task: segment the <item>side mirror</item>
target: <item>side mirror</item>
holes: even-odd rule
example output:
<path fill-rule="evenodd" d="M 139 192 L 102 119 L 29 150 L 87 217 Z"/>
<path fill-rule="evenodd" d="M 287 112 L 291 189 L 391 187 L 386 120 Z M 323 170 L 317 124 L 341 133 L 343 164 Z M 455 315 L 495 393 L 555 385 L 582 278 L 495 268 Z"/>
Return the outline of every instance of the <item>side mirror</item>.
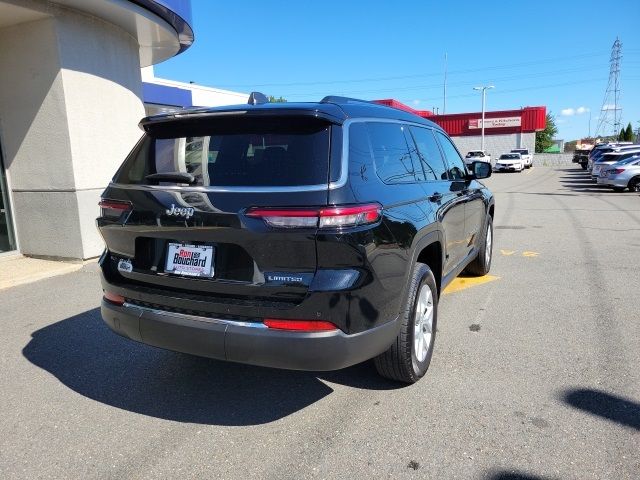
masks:
<path fill-rule="evenodd" d="M 486 162 L 478 161 L 474 161 L 471 165 L 472 176 L 476 179 L 481 179 L 490 177 L 492 173 L 492 168 L 490 164 Z"/>

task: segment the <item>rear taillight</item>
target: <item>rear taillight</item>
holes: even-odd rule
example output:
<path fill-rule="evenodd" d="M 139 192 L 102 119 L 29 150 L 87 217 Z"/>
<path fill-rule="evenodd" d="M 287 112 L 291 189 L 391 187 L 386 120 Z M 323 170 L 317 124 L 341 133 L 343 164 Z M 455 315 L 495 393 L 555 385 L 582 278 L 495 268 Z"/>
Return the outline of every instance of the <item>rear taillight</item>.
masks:
<path fill-rule="evenodd" d="M 318 320 L 300 320 L 274 319 L 267 318 L 262 321 L 267 327 L 271 329 L 295 331 L 307 332 L 328 331 L 337 330 L 336 326 L 330 322 Z"/>
<path fill-rule="evenodd" d="M 119 218 L 123 213 L 128 212 L 132 209 L 132 204 L 129 202 L 116 200 L 106 199 L 101 199 L 99 203 L 99 207 L 101 208 L 101 216 L 104 217 L 115 218 Z"/>
<path fill-rule="evenodd" d="M 616 168 L 618 169 L 613 169 L 609 170 L 609 174 L 616 174 L 616 175 L 624 172 L 626 170 L 623 168 Z"/>
<path fill-rule="evenodd" d="M 337 206 L 317 208 L 252 208 L 247 211 L 246 216 L 263 219 L 267 224 L 273 227 L 286 228 L 339 228 L 359 226 L 375 223 L 380 220 L 382 208 L 378 203 L 352 206 Z"/>
<path fill-rule="evenodd" d="M 111 303 L 118 305 L 123 305 L 125 301 L 125 299 L 123 296 L 106 291 L 103 291 L 103 295 L 105 300 L 109 301 Z"/>

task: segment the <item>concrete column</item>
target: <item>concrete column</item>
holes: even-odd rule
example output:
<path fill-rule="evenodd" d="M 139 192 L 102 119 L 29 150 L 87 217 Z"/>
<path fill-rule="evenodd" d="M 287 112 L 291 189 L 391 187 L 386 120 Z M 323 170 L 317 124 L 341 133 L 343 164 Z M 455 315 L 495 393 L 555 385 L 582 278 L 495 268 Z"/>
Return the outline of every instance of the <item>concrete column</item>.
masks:
<path fill-rule="evenodd" d="M 65 9 L 55 9 L 55 14 L 44 19 L 0 29 L 0 142 L 3 148 L 7 178 L 13 202 L 13 211 L 19 248 L 23 254 L 39 256 L 84 259 L 99 255 L 103 246 L 94 224 L 100 194 L 141 133 L 136 124 L 145 114 L 141 98 L 141 84 L 137 41 L 121 29 L 104 21 Z"/>

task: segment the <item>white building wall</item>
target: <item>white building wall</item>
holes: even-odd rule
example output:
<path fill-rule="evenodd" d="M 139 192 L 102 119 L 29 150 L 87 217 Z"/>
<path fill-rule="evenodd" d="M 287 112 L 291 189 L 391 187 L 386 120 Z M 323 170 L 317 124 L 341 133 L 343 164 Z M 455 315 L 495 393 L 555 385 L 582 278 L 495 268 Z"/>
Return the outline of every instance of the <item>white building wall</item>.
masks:
<path fill-rule="evenodd" d="M 502 135 L 485 135 L 485 151 L 492 155 L 492 160 L 495 160 L 501 153 L 506 153 L 515 148 L 528 148 L 532 153 L 535 148 L 535 132 L 530 133 L 518 133 Z M 465 156 L 468 151 L 481 149 L 481 136 L 457 136 L 451 137 L 460 152 Z"/>
<path fill-rule="evenodd" d="M 19 250 L 28 255 L 82 259 L 98 256 L 104 246 L 95 226 L 99 197 L 111 177 L 141 134 L 136 124 L 145 115 L 142 102 L 139 60 L 139 47 L 135 39 L 113 25 L 68 9 L 52 9 L 56 16 L 0 29 L 0 136 L 12 205 Z"/>

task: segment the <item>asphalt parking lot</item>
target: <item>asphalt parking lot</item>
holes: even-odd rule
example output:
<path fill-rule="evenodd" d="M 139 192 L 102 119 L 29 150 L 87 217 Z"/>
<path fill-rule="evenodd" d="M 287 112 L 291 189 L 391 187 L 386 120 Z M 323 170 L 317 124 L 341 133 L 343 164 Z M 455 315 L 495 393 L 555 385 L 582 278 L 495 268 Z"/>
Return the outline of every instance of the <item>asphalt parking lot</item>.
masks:
<path fill-rule="evenodd" d="M 428 375 L 414 386 L 402 387 L 379 378 L 369 363 L 326 374 L 280 371 L 219 362 L 159 350 L 117 337 L 102 324 L 97 307 L 101 293 L 95 264 L 77 272 L 0 292 L 0 360 L 2 372 L 0 386 L 0 478 L 289 478 L 622 479 L 640 477 L 640 305 L 638 271 L 640 255 L 640 194 L 605 191 L 591 183 L 578 165 L 560 167 L 537 167 L 522 173 L 496 174 L 486 181 L 496 196 L 495 242 L 492 276 L 480 282 L 460 280 L 441 300 L 435 355 Z"/>

